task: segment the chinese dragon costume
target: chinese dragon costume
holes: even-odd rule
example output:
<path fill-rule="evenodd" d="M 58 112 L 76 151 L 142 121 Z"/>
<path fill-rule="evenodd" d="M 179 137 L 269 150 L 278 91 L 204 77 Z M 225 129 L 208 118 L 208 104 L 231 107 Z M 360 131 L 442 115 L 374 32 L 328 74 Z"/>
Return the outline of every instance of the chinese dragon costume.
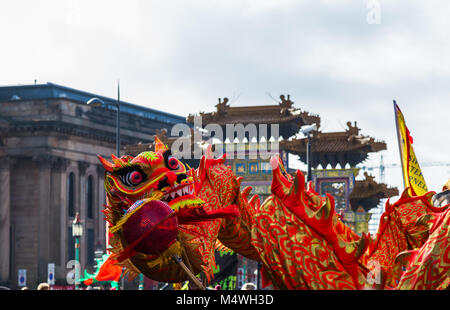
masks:
<path fill-rule="evenodd" d="M 226 156 L 216 159 L 212 158 L 210 147 L 197 169 L 190 168 L 174 157 L 169 149 L 156 136 L 154 149 L 135 156 L 112 157 L 112 162 L 99 158 L 105 169 L 105 187 L 107 195 L 106 215 L 111 256 L 116 263 L 125 267 L 130 276 L 141 274 L 158 281 L 175 283 L 191 279 L 178 260 L 182 260 L 192 274 L 204 273 L 208 282 L 212 278 L 215 249 L 230 249 L 250 259 L 261 262 L 263 286 L 271 284 L 278 289 L 448 289 L 450 284 L 450 216 L 449 205 L 438 207 L 431 202 L 434 191 L 422 196 L 409 196 L 406 189 L 399 200 L 391 205 L 389 201 L 381 218 L 378 232 L 374 238 L 367 234 L 359 236 L 343 223 L 334 208 L 334 201 L 332 195 L 320 196 L 310 182 L 306 185 L 303 174 L 298 170 L 294 176 L 287 173 L 280 159 L 276 156 L 271 158 L 273 177 L 271 188 L 272 195 L 261 204 L 258 195 L 249 199 L 250 187 L 240 190 L 241 178 L 236 177 L 230 168 L 224 164 Z"/>

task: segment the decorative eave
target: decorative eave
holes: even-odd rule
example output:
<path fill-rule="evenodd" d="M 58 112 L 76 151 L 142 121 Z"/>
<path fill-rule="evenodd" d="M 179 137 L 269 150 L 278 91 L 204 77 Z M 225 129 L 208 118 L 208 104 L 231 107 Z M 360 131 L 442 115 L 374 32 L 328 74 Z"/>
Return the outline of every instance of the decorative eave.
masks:
<path fill-rule="evenodd" d="M 201 112 L 197 115 L 190 114 L 187 119 L 188 124 L 194 124 L 194 117 L 200 116 L 202 120 L 202 127 L 211 124 L 216 124 L 224 127 L 228 124 L 240 124 L 244 125 L 253 124 L 257 125 L 262 124 L 270 125 L 275 124 L 279 124 L 279 134 L 285 138 L 289 138 L 298 132 L 302 126 L 316 123 L 319 128 L 320 124 L 320 117 L 293 107 L 293 103 L 288 95 L 286 100 L 284 95 L 280 96 L 281 102 L 277 105 L 242 106 L 232 107 L 228 104 L 228 98 L 223 98 L 223 102 L 219 97 L 219 103 L 216 105 L 217 111 L 208 113 Z"/>
<path fill-rule="evenodd" d="M 359 134 L 359 129 L 356 125 L 352 126 L 350 122 L 348 122 L 349 129 L 342 132 L 329 132 L 325 133 L 318 131 L 314 132 L 311 142 L 312 148 L 312 167 L 317 168 L 320 164 L 324 170 L 329 163 L 334 169 L 338 163 L 344 168 L 347 163 L 352 167 L 365 160 L 370 152 L 376 152 L 387 149 L 385 141 L 376 141 L 373 137 L 364 136 Z M 299 156 L 300 160 L 306 163 L 306 154 L 308 138 L 297 139 L 280 141 L 280 148 Z"/>
<path fill-rule="evenodd" d="M 373 208 L 377 207 L 381 199 L 388 198 L 399 195 L 399 192 L 397 188 L 388 187 L 385 183 L 378 183 L 374 181 L 374 177 L 369 175 L 365 172 L 364 174 L 365 178 L 364 180 L 356 180 L 353 190 L 350 194 L 349 198 L 351 207 L 355 212 L 361 205 L 366 212 Z"/>

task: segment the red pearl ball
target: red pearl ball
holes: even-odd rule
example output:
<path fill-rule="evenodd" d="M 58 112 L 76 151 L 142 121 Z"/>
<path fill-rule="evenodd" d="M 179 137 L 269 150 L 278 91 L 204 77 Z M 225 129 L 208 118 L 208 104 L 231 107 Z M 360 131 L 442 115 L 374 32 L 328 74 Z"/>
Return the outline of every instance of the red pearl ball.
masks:
<path fill-rule="evenodd" d="M 148 234 L 135 246 L 135 250 L 144 254 L 153 255 L 160 254 L 172 245 L 176 240 L 178 228 L 178 222 L 173 210 L 164 202 L 156 200 L 147 202 L 129 217 L 122 227 L 123 229 L 123 235 L 128 245 L 139 239 L 144 234 Z M 138 201 L 131 207 L 128 212 L 132 211 L 133 207 L 137 208 L 142 201 Z"/>

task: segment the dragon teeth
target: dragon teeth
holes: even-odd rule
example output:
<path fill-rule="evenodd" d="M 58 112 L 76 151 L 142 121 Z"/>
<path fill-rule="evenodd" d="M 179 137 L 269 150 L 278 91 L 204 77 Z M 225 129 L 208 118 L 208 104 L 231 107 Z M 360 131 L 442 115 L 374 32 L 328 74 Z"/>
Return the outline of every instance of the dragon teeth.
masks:
<path fill-rule="evenodd" d="M 174 199 L 186 195 L 193 195 L 194 191 L 194 188 L 192 184 L 184 186 L 183 187 L 175 191 L 173 191 L 170 193 L 165 194 L 162 198 L 163 201 L 169 202 Z"/>

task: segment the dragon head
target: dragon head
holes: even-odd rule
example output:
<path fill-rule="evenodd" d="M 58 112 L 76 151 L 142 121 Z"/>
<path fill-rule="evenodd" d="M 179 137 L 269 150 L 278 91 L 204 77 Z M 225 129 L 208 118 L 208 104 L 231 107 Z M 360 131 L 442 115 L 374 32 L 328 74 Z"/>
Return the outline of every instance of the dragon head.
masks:
<path fill-rule="evenodd" d="M 238 215 L 237 211 L 231 208 L 226 209 L 210 210 L 204 200 L 200 199 L 197 194 L 198 188 L 198 178 L 195 170 L 185 165 L 171 154 L 170 150 L 155 136 L 155 151 L 149 151 L 143 152 L 136 156 L 123 156 L 119 158 L 112 154 L 112 163 L 99 156 L 97 156 L 105 169 L 105 188 L 107 196 L 107 204 L 104 212 L 109 223 L 109 238 L 110 250 L 118 261 L 123 264 L 132 275 L 142 273 L 155 280 L 167 282 L 179 282 L 187 279 L 184 269 L 175 262 L 174 255 L 183 258 L 194 274 L 202 271 L 205 264 L 205 240 L 206 230 L 202 228 L 212 221 L 219 218 Z"/>
<path fill-rule="evenodd" d="M 184 164 L 172 155 L 170 150 L 156 137 L 155 152 L 149 151 L 143 152 L 135 157 L 129 156 L 122 156 L 120 159 L 112 155 L 113 164 L 109 162 L 100 156 L 98 156 L 106 171 L 105 184 L 110 202 L 121 206 L 125 211 L 134 203 L 139 200 L 155 197 L 169 205 L 173 211 L 177 213 L 184 208 L 194 208 L 201 207 L 202 201 L 196 198 L 194 190 L 194 180 L 193 176 L 188 176 L 193 172 L 188 170 Z"/>

